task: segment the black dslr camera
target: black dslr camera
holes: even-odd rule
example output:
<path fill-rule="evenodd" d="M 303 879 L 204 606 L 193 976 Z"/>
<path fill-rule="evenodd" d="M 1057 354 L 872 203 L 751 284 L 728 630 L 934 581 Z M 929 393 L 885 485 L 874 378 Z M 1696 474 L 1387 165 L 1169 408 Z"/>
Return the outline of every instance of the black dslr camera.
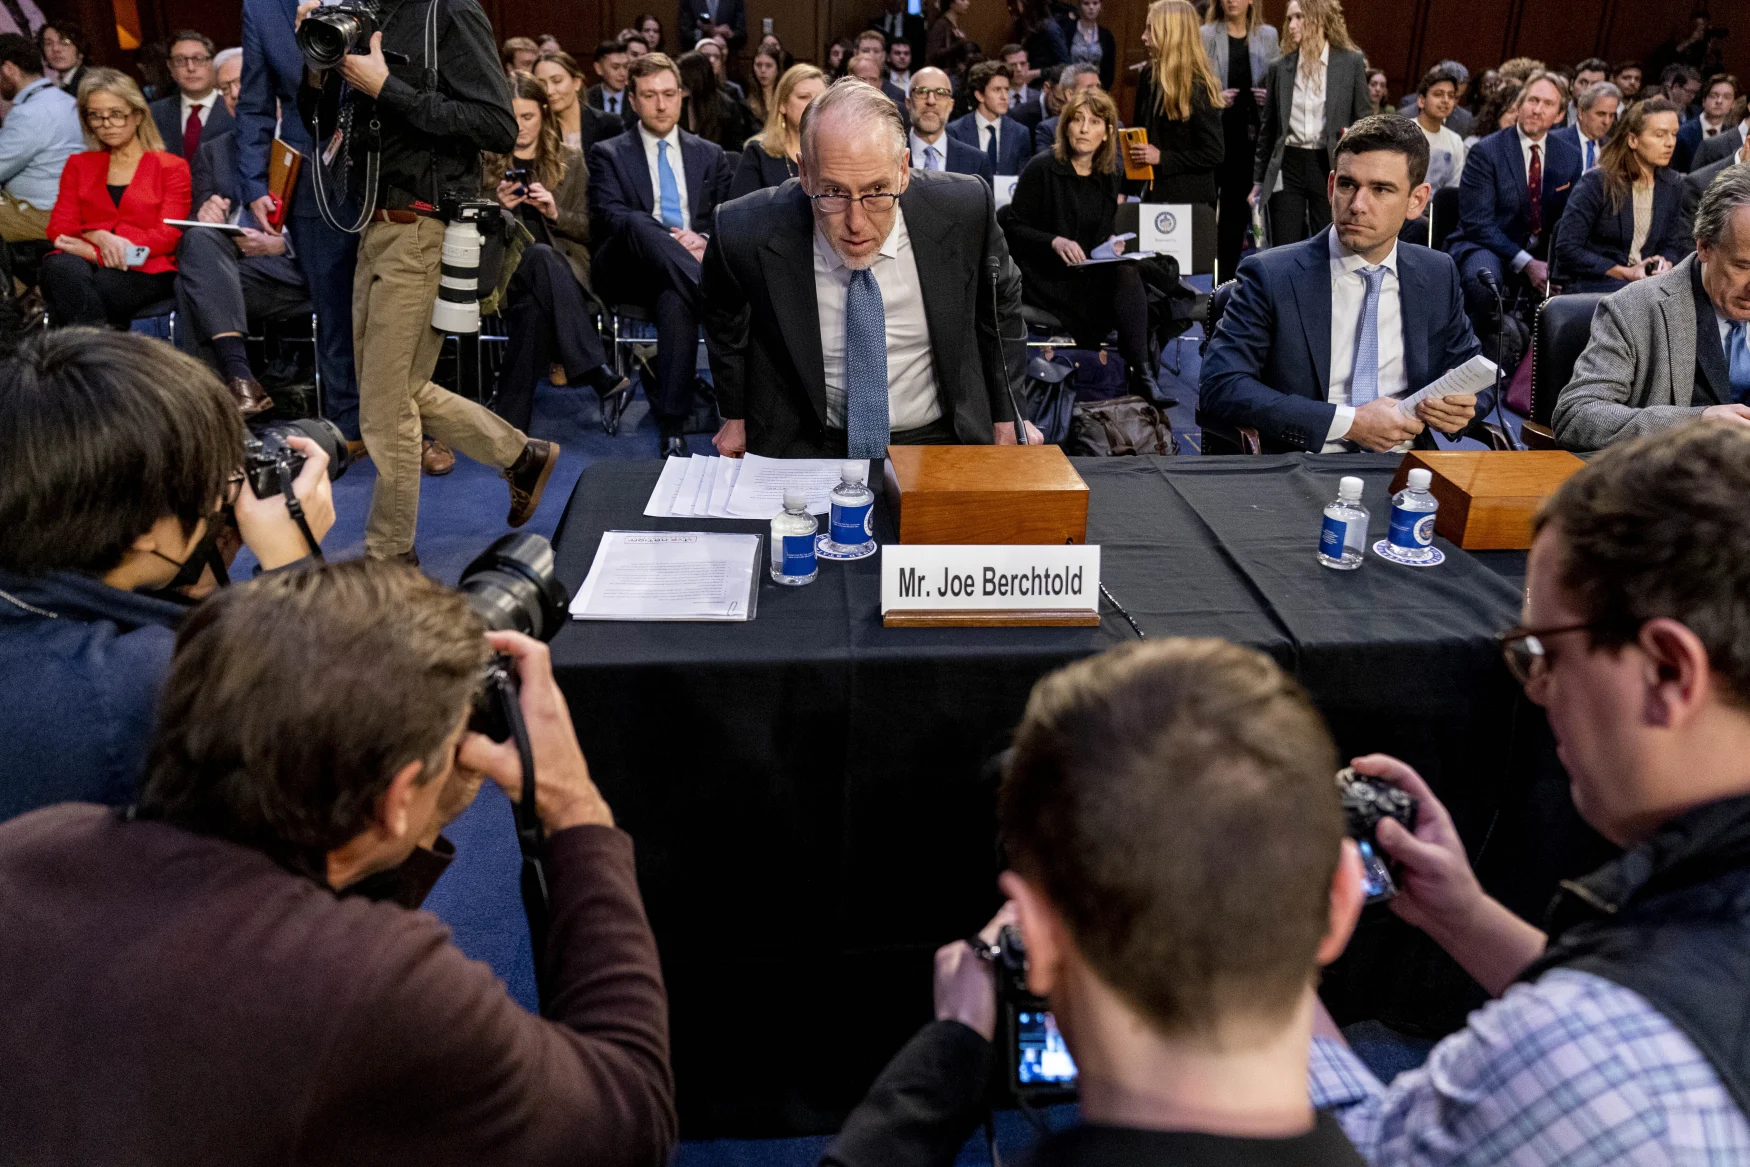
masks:
<path fill-rule="evenodd" d="M 254 425 L 245 441 L 244 471 L 252 490 L 258 498 L 266 499 L 280 493 L 301 471 L 306 461 L 306 455 L 287 443 L 286 438 L 296 436 L 310 438 L 328 454 L 328 475 L 332 481 L 341 477 L 348 467 L 350 455 L 346 439 L 334 424 L 323 418 L 303 418 Z"/>
<path fill-rule="evenodd" d="M 1416 798 L 1384 781 L 1358 774 L 1353 768 L 1345 768 L 1336 775 L 1348 835 L 1357 842 L 1363 864 L 1363 887 L 1369 904 L 1385 902 L 1395 896 L 1397 888 L 1386 862 L 1379 852 L 1376 833 L 1379 822 L 1388 817 L 1397 820 L 1406 830 L 1414 831 L 1417 820 L 1419 803 Z"/>
<path fill-rule="evenodd" d="M 369 54 L 372 35 L 381 29 L 381 20 L 376 5 L 368 0 L 345 0 L 341 3 L 322 7 L 311 13 L 299 24 L 296 34 L 297 45 L 311 67 L 320 70 L 335 67 L 347 54 L 364 55 Z"/>
<path fill-rule="evenodd" d="M 1038 1107 L 1075 1099 L 1077 1070 L 1046 1001 L 1030 992 L 1026 984 L 1027 956 L 1021 932 L 1015 924 L 1001 927 L 995 944 L 986 948 L 973 941 L 981 956 L 993 965 L 997 989 L 997 1042 L 1004 1051 L 1007 1071 L 1002 1090 L 1011 1100 Z"/>

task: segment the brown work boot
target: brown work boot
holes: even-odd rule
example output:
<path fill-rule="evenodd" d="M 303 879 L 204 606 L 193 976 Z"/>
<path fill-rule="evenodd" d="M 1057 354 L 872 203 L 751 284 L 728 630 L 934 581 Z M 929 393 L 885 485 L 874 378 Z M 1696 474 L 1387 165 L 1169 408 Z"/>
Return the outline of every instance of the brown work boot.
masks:
<path fill-rule="evenodd" d="M 513 528 L 523 526 L 534 513 L 560 455 L 560 448 L 557 443 L 528 438 L 523 452 L 516 462 L 502 473 L 509 484 L 511 503 L 507 524 Z"/>
<path fill-rule="evenodd" d="M 247 418 L 270 410 L 274 403 L 257 380 L 250 378 L 232 377 L 227 383 L 227 387 L 241 414 Z"/>
<path fill-rule="evenodd" d="M 423 474 L 430 476 L 443 476 L 452 472 L 455 467 L 455 457 L 452 451 L 443 443 L 437 439 L 427 436 L 423 440 L 421 463 Z"/>

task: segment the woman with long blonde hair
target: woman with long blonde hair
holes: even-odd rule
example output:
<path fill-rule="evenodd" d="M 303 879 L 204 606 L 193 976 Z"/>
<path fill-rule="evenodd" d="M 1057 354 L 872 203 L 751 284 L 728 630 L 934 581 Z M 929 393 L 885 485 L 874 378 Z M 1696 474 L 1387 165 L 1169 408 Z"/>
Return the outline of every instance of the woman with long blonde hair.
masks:
<path fill-rule="evenodd" d="M 1288 0 L 1283 56 L 1269 69 L 1264 113 L 1253 166 L 1258 180 L 1249 201 L 1267 200 L 1267 222 L 1271 245 L 1299 242 L 1330 225 L 1327 183 L 1335 147 L 1350 125 L 1373 111 L 1367 85 L 1365 56 L 1355 48 L 1347 29 L 1340 0 Z"/>
<path fill-rule="evenodd" d="M 1128 163 L 1153 167 L 1154 176 L 1145 201 L 1216 205 L 1219 188 L 1216 173 L 1226 154 L 1220 113 L 1226 104 L 1203 43 L 1197 12 L 1189 0 L 1155 0 L 1148 10 L 1142 39 L 1151 57 L 1140 76 L 1132 124 L 1147 129 L 1148 143 L 1130 145 Z"/>
<path fill-rule="evenodd" d="M 787 69 L 778 80 L 762 131 L 748 141 L 736 168 L 729 197 L 733 199 L 762 188 L 779 185 L 798 174 L 800 145 L 799 132 L 801 116 L 812 100 L 826 89 L 826 75 L 816 66 L 800 64 Z"/>
<path fill-rule="evenodd" d="M 1217 256 L 1218 280 L 1233 278 L 1252 221 L 1247 201 L 1254 182 L 1253 159 L 1266 93 L 1265 80 L 1270 65 L 1280 54 L 1278 30 L 1263 20 L 1262 0 L 1212 0 L 1202 31 L 1203 44 L 1228 106 L 1221 112 L 1225 155 L 1217 174 L 1219 189 Z"/>

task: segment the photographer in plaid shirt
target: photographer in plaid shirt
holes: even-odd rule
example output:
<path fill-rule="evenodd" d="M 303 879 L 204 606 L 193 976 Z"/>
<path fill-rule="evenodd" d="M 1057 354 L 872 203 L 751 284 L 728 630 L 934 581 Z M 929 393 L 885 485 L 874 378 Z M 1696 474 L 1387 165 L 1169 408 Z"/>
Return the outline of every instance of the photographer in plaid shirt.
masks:
<path fill-rule="evenodd" d="M 1579 813 L 1626 854 L 1585 878 L 1565 883 L 1542 932 L 1482 892 L 1446 811 L 1410 767 L 1381 755 L 1357 761 L 1356 769 L 1394 781 L 1423 801 L 1415 835 L 1387 820 L 1377 837 L 1403 870 L 1394 911 L 1432 936 L 1498 999 L 1472 1015 L 1466 1027 L 1437 1045 L 1425 1065 L 1384 1086 L 1355 1059 L 1326 1015 L 1321 1017 L 1309 1067 L 1313 1105 L 1331 1111 L 1372 1164 L 1750 1164 L 1750 763 L 1750 430 L 1720 423 L 1699 423 L 1608 449 L 1567 482 L 1540 514 L 1529 562 L 1523 625 L 1503 635 L 1503 652 L 1531 699 L 1546 707 Z"/>

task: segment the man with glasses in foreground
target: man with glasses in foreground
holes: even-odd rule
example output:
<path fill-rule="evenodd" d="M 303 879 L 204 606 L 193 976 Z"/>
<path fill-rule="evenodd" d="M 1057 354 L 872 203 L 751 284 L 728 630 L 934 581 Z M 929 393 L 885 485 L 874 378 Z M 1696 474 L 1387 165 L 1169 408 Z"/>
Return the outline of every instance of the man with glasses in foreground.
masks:
<path fill-rule="evenodd" d="M 1546 708 L 1580 815 L 1627 853 L 1584 878 L 1566 882 L 1540 931 L 1482 891 L 1448 813 L 1409 766 L 1381 754 L 1355 760 L 1357 771 L 1392 781 L 1422 801 L 1415 833 L 1384 821 L 1377 839 L 1402 872 L 1392 910 L 1430 935 L 1496 998 L 1433 1050 L 1425 1066 L 1382 1086 L 1353 1056 L 1322 1009 L 1310 1067 L 1312 1104 L 1330 1110 L 1372 1164 L 1735 1163 L 1750 1161 L 1750 1045 L 1744 1038 L 1750 1014 L 1750 658 L 1750 533 L 1742 509 L 1750 491 L 1750 431 L 1728 423 L 1702 422 L 1610 448 L 1569 480 L 1541 511 L 1530 555 L 1522 625 L 1502 635 L 1504 656 L 1530 698 Z"/>
<path fill-rule="evenodd" d="M 845 79 L 815 98 L 801 119 L 800 181 L 760 190 L 719 208 L 703 269 L 704 322 L 724 424 L 713 441 L 724 456 L 881 458 L 889 445 L 1014 443 L 1011 390 L 1025 362 L 1025 329 L 1020 319 L 1020 277 L 997 226 L 992 190 L 974 177 L 910 169 L 907 136 L 896 106 L 878 88 Z"/>

